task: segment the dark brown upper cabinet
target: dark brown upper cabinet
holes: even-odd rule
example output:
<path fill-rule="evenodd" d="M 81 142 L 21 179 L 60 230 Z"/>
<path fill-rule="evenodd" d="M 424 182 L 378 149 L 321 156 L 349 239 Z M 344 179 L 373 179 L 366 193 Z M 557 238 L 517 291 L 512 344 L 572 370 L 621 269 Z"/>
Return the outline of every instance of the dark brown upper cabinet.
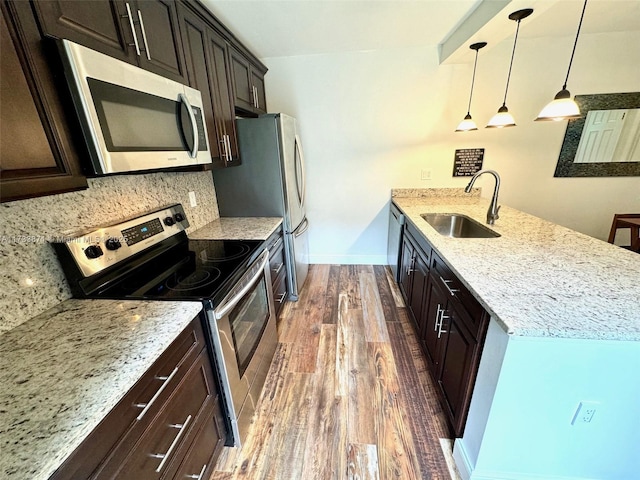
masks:
<path fill-rule="evenodd" d="M 180 4 L 178 9 L 183 38 L 186 63 L 189 85 L 201 91 L 203 99 L 204 115 L 207 126 L 210 149 L 215 168 L 240 165 L 240 160 L 236 136 L 234 108 L 231 99 L 229 84 L 229 65 L 226 41 L 213 29 L 211 25 L 200 16 L 185 5 Z"/>
<path fill-rule="evenodd" d="M 46 0 L 33 3 L 43 34 L 56 38 L 64 38 L 184 84 L 187 80 L 176 5 L 174 0 L 101 0 L 97 1 L 81 0 Z"/>
<path fill-rule="evenodd" d="M 266 72 L 263 68 L 253 63 L 235 48 L 230 47 L 229 50 L 232 72 L 232 79 L 234 102 L 236 109 L 241 113 L 247 113 L 255 115 L 266 113 L 266 102 L 264 82 L 264 76 Z"/>
<path fill-rule="evenodd" d="M 55 57 L 55 46 L 42 39 L 29 2 L 2 2 L 0 6 L 2 11 L 0 30 L 1 42 L 0 96 L 2 105 L 0 123 L 0 200 L 4 202 L 88 188 L 87 182 L 81 171 L 79 155 L 83 150 L 74 143 L 74 139 L 82 138 L 78 129 L 73 133 L 74 125 L 67 122 L 69 112 L 64 109 L 71 106 L 71 100 L 66 91 L 62 75 L 57 73 L 50 60 Z"/>

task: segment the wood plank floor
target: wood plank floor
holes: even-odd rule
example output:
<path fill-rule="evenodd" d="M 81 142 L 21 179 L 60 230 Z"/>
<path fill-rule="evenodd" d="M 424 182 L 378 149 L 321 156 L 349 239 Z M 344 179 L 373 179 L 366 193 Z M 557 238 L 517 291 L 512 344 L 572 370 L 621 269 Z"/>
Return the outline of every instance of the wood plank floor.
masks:
<path fill-rule="evenodd" d="M 383 266 L 312 265 L 298 302 L 287 304 L 282 311 L 278 322 L 279 344 L 247 440 L 241 449 L 225 447 L 211 480 L 264 479 L 284 480 L 373 479 L 453 479 L 444 450 L 450 449 L 449 432 L 403 302 L 388 268 Z"/>

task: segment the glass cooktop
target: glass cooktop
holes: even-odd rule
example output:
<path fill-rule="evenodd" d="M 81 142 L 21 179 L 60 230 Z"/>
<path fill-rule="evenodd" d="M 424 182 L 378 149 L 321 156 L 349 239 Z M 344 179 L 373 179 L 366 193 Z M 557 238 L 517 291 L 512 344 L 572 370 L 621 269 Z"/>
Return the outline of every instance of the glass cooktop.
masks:
<path fill-rule="evenodd" d="M 102 298 L 187 300 L 221 300 L 222 293 L 226 292 L 238 279 L 257 255 L 255 253 L 263 242 L 259 240 L 189 240 L 176 246 L 150 261 L 138 265 L 128 274 L 121 277 L 97 295 Z"/>

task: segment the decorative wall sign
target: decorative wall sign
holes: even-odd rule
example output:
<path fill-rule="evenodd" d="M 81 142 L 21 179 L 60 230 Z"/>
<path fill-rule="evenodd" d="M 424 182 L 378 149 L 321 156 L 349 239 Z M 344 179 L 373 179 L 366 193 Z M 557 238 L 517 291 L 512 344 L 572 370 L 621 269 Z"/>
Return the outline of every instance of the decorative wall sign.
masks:
<path fill-rule="evenodd" d="M 482 169 L 484 153 L 484 148 L 478 148 L 474 149 L 455 149 L 453 177 L 459 177 L 472 176 Z"/>

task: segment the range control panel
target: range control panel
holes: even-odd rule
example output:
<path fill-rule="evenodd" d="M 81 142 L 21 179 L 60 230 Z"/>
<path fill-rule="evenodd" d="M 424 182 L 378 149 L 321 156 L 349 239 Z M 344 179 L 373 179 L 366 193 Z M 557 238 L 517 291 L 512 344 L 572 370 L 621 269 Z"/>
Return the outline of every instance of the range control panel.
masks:
<path fill-rule="evenodd" d="M 89 277 L 138 253 L 164 240 L 185 230 L 189 225 L 182 205 L 176 204 L 106 227 L 97 229 L 86 234 L 63 240 L 66 247 L 84 276 Z"/>

